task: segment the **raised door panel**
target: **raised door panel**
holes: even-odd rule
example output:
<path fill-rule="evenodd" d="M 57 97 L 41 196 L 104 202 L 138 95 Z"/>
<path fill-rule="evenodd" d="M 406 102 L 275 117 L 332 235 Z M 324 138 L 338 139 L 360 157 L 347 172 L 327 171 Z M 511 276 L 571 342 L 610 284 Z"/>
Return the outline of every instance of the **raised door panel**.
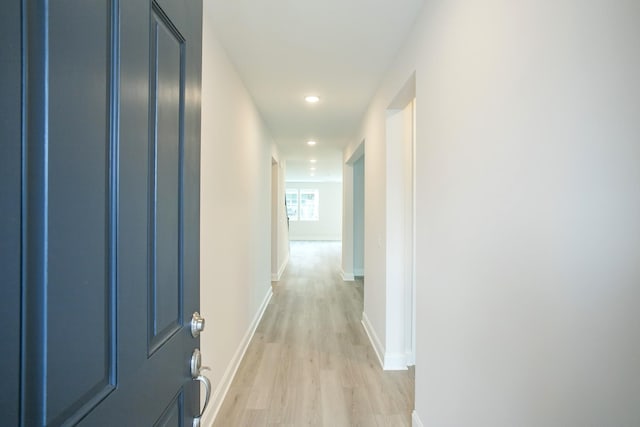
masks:
<path fill-rule="evenodd" d="M 24 367 L 23 416 L 29 425 L 55 425 L 80 419 L 115 388 L 116 337 L 114 312 L 115 278 L 113 249 L 115 226 L 115 193 L 113 183 L 115 138 L 110 107 L 115 89 L 111 83 L 112 71 L 111 46 L 113 3 L 105 0 L 49 2 L 46 12 L 39 16 L 46 30 L 32 35 L 39 38 L 48 55 L 30 71 L 42 77 L 44 85 L 31 86 L 30 103 L 29 132 L 26 147 L 27 152 L 25 192 L 28 220 L 26 230 L 26 315 Z"/>
<path fill-rule="evenodd" d="M 179 330 L 182 316 L 182 239 L 181 216 L 182 184 L 181 180 L 182 168 L 183 134 L 182 130 L 183 116 L 184 73 L 183 37 L 162 10 L 154 5 L 151 24 L 150 75 L 151 134 L 150 173 L 151 194 L 150 207 L 151 216 L 150 221 L 152 233 L 150 235 L 151 269 L 149 295 L 150 354 L 154 352 Z"/>
<path fill-rule="evenodd" d="M 183 421 L 184 417 L 183 413 L 184 411 L 183 400 L 184 402 L 184 397 L 181 391 L 169 404 L 159 418 L 153 425 L 155 427 L 179 427 L 184 425 Z"/>

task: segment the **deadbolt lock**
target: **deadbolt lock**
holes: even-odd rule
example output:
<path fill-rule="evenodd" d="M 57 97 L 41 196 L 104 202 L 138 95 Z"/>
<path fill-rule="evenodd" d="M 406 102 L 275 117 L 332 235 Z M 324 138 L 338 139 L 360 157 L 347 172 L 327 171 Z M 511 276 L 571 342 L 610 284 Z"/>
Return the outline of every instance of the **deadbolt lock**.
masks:
<path fill-rule="evenodd" d="M 204 329 L 205 327 L 205 320 L 198 312 L 194 312 L 192 316 L 191 325 L 190 323 L 191 329 L 191 333 L 194 338 L 197 338 Z"/>

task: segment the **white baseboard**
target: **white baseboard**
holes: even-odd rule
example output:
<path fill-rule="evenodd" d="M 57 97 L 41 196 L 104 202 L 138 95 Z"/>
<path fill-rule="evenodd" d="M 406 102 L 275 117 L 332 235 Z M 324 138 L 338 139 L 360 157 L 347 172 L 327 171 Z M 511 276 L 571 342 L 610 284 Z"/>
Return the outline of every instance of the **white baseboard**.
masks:
<path fill-rule="evenodd" d="M 270 287 L 262 303 L 247 330 L 227 368 L 211 398 L 210 408 L 203 416 L 203 420 L 202 425 L 211 427 L 216 418 L 237 371 L 260 321 L 272 297 L 273 293 Z M 202 394 L 201 398 L 205 398 Z"/>
<path fill-rule="evenodd" d="M 349 273 L 344 271 L 341 271 L 341 276 L 343 281 L 355 281 L 355 278 L 353 273 Z"/>
<path fill-rule="evenodd" d="M 409 366 L 415 366 L 415 353 L 411 351 L 407 351 L 405 356 L 406 358 L 406 365 Z"/>
<path fill-rule="evenodd" d="M 384 348 L 381 343 L 372 326 L 365 312 L 363 312 L 361 322 L 377 356 L 381 366 L 384 368 L 383 357 L 384 352 Z"/>
<path fill-rule="evenodd" d="M 391 353 L 387 352 L 382 344 L 368 318 L 366 314 L 363 311 L 362 320 L 362 324 L 376 354 L 383 370 L 390 371 L 407 370 L 406 353 Z"/>
<path fill-rule="evenodd" d="M 424 427 L 424 425 L 420 419 L 416 411 L 414 410 L 412 413 L 412 427 Z"/>
<path fill-rule="evenodd" d="M 289 253 L 287 253 L 287 255 L 284 261 L 280 267 L 277 273 L 272 273 L 271 278 L 272 281 L 280 281 L 281 278 L 285 270 L 289 260 Z"/>
<path fill-rule="evenodd" d="M 409 368 L 407 367 L 406 354 L 404 353 L 392 353 L 386 352 L 384 358 L 383 370 L 388 371 L 395 371 L 406 370 Z"/>

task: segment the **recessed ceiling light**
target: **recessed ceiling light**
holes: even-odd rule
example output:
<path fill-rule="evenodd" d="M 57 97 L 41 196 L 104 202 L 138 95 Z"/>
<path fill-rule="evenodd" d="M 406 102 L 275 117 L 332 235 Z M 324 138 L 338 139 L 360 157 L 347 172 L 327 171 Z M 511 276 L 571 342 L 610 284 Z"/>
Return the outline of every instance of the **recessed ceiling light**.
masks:
<path fill-rule="evenodd" d="M 318 161 L 315 159 L 310 159 L 311 164 L 312 163 L 316 163 Z"/>
<path fill-rule="evenodd" d="M 308 140 L 310 141 L 307 141 L 307 143 L 309 146 L 313 146 L 316 145 L 316 141 L 312 140 Z"/>
<path fill-rule="evenodd" d="M 318 96 L 314 95 L 310 95 L 305 97 L 305 101 L 308 103 L 315 103 L 319 102 L 320 98 Z"/>

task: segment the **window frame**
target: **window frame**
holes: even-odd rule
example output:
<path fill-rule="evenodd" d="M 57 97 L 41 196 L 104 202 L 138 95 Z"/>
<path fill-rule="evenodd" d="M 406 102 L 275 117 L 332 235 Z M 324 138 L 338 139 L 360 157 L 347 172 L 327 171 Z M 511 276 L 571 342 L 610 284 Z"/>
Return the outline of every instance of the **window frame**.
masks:
<path fill-rule="evenodd" d="M 285 199 L 288 221 L 295 221 L 316 222 L 320 220 L 320 213 L 319 194 L 320 192 L 318 188 L 287 188 L 285 191 Z M 314 195 L 311 199 L 311 207 L 304 207 L 305 214 L 303 218 L 303 205 L 302 201 L 303 195 Z M 295 196 L 295 203 L 289 203 L 294 198 L 290 196 Z M 310 212 L 313 214 L 310 216 L 305 213 Z M 290 215 L 290 211 L 294 211 L 294 213 Z"/>
<path fill-rule="evenodd" d="M 303 188 L 305 189 L 300 188 L 298 192 L 299 192 L 298 201 L 298 215 L 300 221 L 308 221 L 306 222 L 319 221 L 320 219 L 319 210 L 320 206 L 319 201 L 319 189 Z M 313 195 L 312 201 L 313 209 L 312 211 L 313 215 L 309 217 L 307 216 L 303 217 L 303 212 L 305 212 L 303 205 L 303 195 Z"/>

